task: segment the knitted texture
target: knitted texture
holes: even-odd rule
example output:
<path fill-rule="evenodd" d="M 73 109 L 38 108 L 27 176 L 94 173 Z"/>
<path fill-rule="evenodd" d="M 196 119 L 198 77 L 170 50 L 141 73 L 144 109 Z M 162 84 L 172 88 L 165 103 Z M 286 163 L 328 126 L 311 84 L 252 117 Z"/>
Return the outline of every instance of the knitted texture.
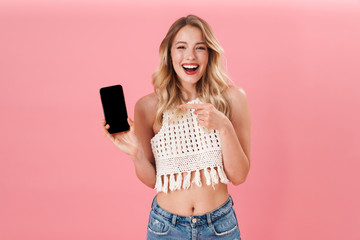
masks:
<path fill-rule="evenodd" d="M 155 189 L 159 192 L 163 192 L 167 193 L 168 189 L 172 191 L 182 189 L 188 189 L 193 182 L 200 188 L 201 184 L 200 170 L 204 170 L 203 172 L 207 185 L 212 184 L 213 188 L 219 181 L 226 184 L 229 182 L 223 168 L 221 147 L 219 134 L 217 130 L 209 130 L 197 124 L 197 116 L 193 113 L 195 109 L 190 109 L 185 113 L 173 119 L 174 111 L 165 111 L 163 114 L 163 123 L 160 130 L 151 140 L 151 144 L 156 164 L 156 180 Z M 201 103 L 200 99 L 196 99 L 187 103 Z M 190 183 L 192 171 L 195 173 L 192 182 Z"/>

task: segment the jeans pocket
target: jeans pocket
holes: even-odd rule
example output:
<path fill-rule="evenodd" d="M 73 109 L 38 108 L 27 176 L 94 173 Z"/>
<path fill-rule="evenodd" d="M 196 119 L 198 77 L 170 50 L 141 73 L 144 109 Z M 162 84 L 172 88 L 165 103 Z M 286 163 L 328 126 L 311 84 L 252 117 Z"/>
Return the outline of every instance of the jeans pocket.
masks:
<path fill-rule="evenodd" d="M 166 235 L 170 232 L 171 228 L 171 223 L 166 219 L 152 210 L 151 210 L 149 218 L 148 227 L 148 231 L 153 234 L 158 235 Z"/>
<path fill-rule="evenodd" d="M 220 236 L 226 235 L 232 233 L 236 230 L 238 229 L 238 225 L 236 216 L 234 211 L 232 207 L 231 210 L 223 216 L 213 222 L 212 227 L 212 229 L 215 234 L 215 235 Z"/>

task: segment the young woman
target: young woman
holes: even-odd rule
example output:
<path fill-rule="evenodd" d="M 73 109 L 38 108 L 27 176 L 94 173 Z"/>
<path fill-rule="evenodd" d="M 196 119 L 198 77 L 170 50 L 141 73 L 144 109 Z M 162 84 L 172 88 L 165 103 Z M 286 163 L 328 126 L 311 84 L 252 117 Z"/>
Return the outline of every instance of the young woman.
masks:
<path fill-rule="evenodd" d="M 242 89 L 228 84 L 229 80 L 222 67 L 222 49 L 209 26 L 203 19 L 192 15 L 178 19 L 171 27 L 160 45 L 160 65 L 153 75 L 154 93 L 144 96 L 136 103 L 134 121 L 128 120 L 131 127 L 129 131 L 124 133 L 108 134 L 109 125 L 104 122 L 104 134 L 121 150 L 130 156 L 134 163 L 137 176 L 144 184 L 158 191 L 153 201 L 148 224 L 147 239 L 240 239 L 240 233 L 231 197 L 228 192 L 227 184 L 239 185 L 245 181 L 250 167 L 250 114 L 246 94 Z"/>

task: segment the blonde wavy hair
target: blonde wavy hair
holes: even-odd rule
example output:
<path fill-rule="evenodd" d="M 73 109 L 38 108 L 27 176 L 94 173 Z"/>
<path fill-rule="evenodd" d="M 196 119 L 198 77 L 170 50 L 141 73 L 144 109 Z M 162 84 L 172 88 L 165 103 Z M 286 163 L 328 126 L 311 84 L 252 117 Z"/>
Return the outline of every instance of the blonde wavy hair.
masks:
<path fill-rule="evenodd" d="M 207 66 L 204 74 L 201 79 L 197 82 L 196 87 L 198 98 L 203 102 L 210 103 L 217 109 L 222 112 L 228 117 L 230 116 L 230 111 L 229 100 L 224 93 L 229 86 L 228 83 L 229 79 L 224 70 L 222 60 L 223 50 L 213 33 L 208 23 L 199 17 L 193 15 L 189 15 L 181 18 L 174 22 L 168 31 L 159 48 L 159 52 L 160 62 L 158 67 L 152 76 L 152 81 L 154 89 L 159 101 L 156 116 L 156 122 L 160 124 L 162 123 L 162 114 L 167 109 L 171 109 L 175 110 L 175 116 L 186 110 L 183 110 L 176 107 L 186 102 L 182 93 L 185 89 L 181 85 L 173 68 L 170 51 L 174 39 L 179 30 L 185 26 L 188 25 L 199 28 L 202 33 L 209 52 L 209 57 Z"/>

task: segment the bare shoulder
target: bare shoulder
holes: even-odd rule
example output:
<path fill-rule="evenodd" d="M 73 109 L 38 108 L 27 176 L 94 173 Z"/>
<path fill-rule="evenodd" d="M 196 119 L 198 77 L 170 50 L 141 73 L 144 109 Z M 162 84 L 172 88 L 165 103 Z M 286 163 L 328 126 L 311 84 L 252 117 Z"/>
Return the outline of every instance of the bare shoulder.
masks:
<path fill-rule="evenodd" d="M 233 85 L 230 85 L 228 89 L 226 91 L 227 96 L 229 97 L 230 103 L 233 106 L 231 107 L 240 105 L 247 104 L 248 100 L 247 99 L 247 95 L 244 89 L 241 88 Z"/>
<path fill-rule="evenodd" d="M 137 101 L 135 106 L 142 110 L 154 111 L 156 108 L 158 103 L 158 99 L 155 93 L 151 93 L 142 97 Z"/>
<path fill-rule="evenodd" d="M 238 86 L 230 85 L 228 89 L 226 91 L 226 95 L 228 96 L 230 104 L 231 112 L 231 117 L 232 119 L 236 118 L 240 118 L 249 117 L 249 106 L 246 91 Z"/>
<path fill-rule="evenodd" d="M 154 121 L 157 107 L 158 101 L 158 99 L 155 93 L 151 93 L 142 97 L 136 102 L 135 107 L 135 114 L 145 120 L 145 119 L 149 122 Z"/>

